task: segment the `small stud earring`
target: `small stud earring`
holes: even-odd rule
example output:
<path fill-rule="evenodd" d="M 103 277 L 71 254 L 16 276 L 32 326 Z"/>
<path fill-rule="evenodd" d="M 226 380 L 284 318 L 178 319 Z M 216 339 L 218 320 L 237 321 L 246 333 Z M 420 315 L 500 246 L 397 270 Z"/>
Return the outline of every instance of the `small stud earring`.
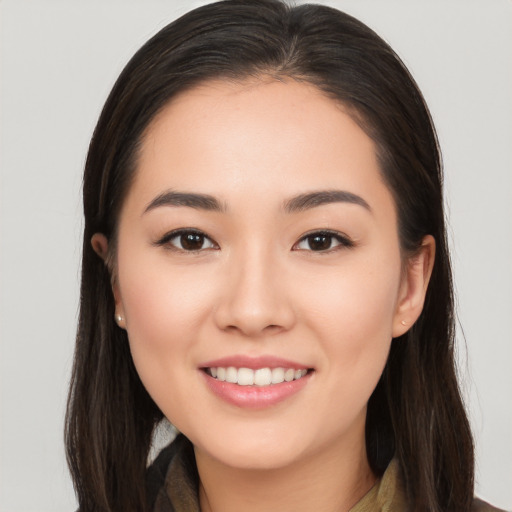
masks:
<path fill-rule="evenodd" d="M 119 325 L 123 320 L 123 318 L 120 314 L 116 314 L 115 317 L 116 320 Z"/>
<path fill-rule="evenodd" d="M 405 326 L 407 325 L 406 321 L 402 320 L 401 323 L 404 327 Z"/>

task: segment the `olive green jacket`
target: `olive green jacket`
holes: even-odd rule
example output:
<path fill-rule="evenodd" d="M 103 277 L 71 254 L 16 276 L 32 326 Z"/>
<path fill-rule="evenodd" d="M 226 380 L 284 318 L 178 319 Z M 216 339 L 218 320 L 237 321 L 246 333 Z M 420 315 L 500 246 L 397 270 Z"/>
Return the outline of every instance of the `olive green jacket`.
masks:
<path fill-rule="evenodd" d="M 164 449 L 148 471 L 148 492 L 150 496 L 150 509 L 154 512 L 200 512 L 198 496 L 198 477 L 194 459 L 192 445 L 183 435 L 179 435 L 177 439 L 168 447 Z M 400 471 L 397 461 L 393 459 L 383 475 L 366 495 L 349 511 L 351 512 L 408 512 L 406 497 L 401 484 Z M 470 512 L 503 512 L 476 498 Z"/>

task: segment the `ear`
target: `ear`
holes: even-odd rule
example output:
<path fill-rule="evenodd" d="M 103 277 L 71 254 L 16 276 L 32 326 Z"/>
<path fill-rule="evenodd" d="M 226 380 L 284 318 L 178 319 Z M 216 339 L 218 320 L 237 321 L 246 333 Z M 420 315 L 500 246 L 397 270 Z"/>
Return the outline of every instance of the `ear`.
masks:
<path fill-rule="evenodd" d="M 392 336 L 397 337 L 403 335 L 415 323 L 422 311 L 429 282 L 432 272 L 435 256 L 435 240 L 430 234 L 423 238 L 422 243 L 417 253 L 406 262 L 406 266 L 400 287 L 400 291 L 393 321 L 393 327 Z"/>
<path fill-rule="evenodd" d="M 109 263 L 108 239 L 103 233 L 95 233 L 91 239 L 91 245 L 93 249 L 109 268 L 111 275 L 111 285 L 115 303 L 115 319 L 120 328 L 125 328 L 126 326 L 125 317 L 118 284 L 110 264 Z"/>
<path fill-rule="evenodd" d="M 104 234 L 100 233 L 95 233 L 91 239 L 91 245 L 96 254 L 105 262 L 107 258 L 108 252 L 108 240 Z"/>

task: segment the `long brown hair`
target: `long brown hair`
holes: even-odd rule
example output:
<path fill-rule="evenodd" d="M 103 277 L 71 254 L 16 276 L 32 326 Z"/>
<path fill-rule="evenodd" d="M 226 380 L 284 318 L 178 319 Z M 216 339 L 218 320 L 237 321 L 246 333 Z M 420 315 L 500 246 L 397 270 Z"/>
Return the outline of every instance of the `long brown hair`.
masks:
<path fill-rule="evenodd" d="M 90 239 L 95 232 L 105 233 L 114 248 L 119 211 L 137 167 L 137 156 L 142 134 L 151 121 L 173 96 L 199 83 L 213 79 L 240 80 L 249 76 L 269 75 L 310 82 L 337 101 L 342 102 L 364 130 L 375 141 L 382 174 L 394 198 L 398 213 L 400 242 L 404 256 L 413 254 L 427 233 L 436 239 L 435 263 L 422 315 L 407 333 L 394 340 L 384 373 L 368 404 L 366 435 L 368 459 L 374 471 L 381 475 L 392 457 L 399 459 L 411 511 L 467 511 L 473 496 L 473 443 L 457 381 L 454 354 L 454 320 L 451 270 L 446 238 L 442 191 L 442 167 L 435 129 L 423 97 L 410 74 L 392 49 L 368 27 L 347 14 L 324 6 L 310 5 L 291 7 L 278 0 L 227 0 L 195 9 L 161 30 L 137 52 L 122 72 L 106 102 L 93 135 L 85 167 L 83 193 L 85 219 L 80 314 L 66 422 L 67 454 L 81 512 L 146 510 L 144 479 L 152 433 L 162 414 L 144 388 L 133 365 L 125 332 L 115 325 L 110 271 L 91 248 Z"/>

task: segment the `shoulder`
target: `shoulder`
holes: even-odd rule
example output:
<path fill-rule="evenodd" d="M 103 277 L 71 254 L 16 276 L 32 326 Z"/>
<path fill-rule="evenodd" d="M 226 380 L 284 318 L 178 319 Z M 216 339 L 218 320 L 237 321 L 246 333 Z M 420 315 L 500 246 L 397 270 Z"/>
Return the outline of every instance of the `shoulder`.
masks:
<path fill-rule="evenodd" d="M 473 502 L 473 504 L 471 508 L 471 512 L 506 512 L 501 509 L 496 508 L 481 499 L 475 498 Z"/>

